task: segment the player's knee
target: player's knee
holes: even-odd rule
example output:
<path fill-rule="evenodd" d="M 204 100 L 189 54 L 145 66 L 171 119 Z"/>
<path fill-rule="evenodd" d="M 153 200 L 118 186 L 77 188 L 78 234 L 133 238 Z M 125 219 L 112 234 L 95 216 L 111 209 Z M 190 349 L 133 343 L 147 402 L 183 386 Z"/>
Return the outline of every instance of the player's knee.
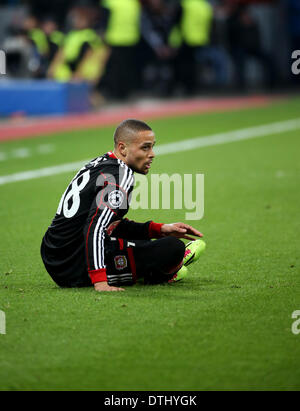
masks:
<path fill-rule="evenodd" d="M 170 236 L 170 237 L 165 238 L 166 242 L 166 246 L 168 250 L 168 253 L 173 261 L 175 262 L 179 262 L 183 259 L 185 251 L 185 244 L 179 239 L 175 237 Z"/>

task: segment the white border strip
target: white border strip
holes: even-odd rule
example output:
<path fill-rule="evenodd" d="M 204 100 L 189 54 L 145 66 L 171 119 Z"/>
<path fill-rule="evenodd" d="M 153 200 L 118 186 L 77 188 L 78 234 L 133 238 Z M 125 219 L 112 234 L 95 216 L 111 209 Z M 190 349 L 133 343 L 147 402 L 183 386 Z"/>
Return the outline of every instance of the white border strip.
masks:
<path fill-rule="evenodd" d="M 197 149 L 197 148 L 213 146 L 232 142 L 236 142 L 249 139 L 273 135 L 300 129 L 300 118 L 296 118 L 288 121 L 276 122 L 264 125 L 236 130 L 212 135 L 208 136 L 198 137 L 177 142 L 160 145 L 156 147 L 155 151 L 156 155 L 163 155 L 186 151 Z M 91 160 L 84 160 L 79 162 L 68 163 L 56 166 L 22 172 L 4 176 L 0 176 L 0 185 L 16 182 L 23 181 L 60 174 L 77 170 L 90 161 Z"/>

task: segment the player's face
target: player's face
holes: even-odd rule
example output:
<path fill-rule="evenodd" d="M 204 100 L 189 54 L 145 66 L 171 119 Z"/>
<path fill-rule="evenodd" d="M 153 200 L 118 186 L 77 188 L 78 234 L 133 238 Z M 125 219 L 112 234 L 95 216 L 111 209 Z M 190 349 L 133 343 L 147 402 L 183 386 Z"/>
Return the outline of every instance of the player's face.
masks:
<path fill-rule="evenodd" d="M 155 134 L 151 131 L 146 130 L 138 133 L 136 138 L 127 146 L 127 150 L 126 163 L 136 172 L 142 174 L 146 174 L 150 171 L 151 164 L 155 156 L 153 149 L 155 142 Z"/>

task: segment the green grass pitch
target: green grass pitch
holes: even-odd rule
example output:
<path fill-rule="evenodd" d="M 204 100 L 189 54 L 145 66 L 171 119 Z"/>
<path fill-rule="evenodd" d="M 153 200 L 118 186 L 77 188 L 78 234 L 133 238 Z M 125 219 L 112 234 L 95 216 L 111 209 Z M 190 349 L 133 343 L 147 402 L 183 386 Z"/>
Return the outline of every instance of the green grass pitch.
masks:
<path fill-rule="evenodd" d="M 300 206 L 300 129 L 243 141 L 201 148 L 157 157 L 152 167 L 153 173 L 205 173 L 205 214 L 202 220 L 189 222 L 204 233 L 208 248 L 200 260 L 189 268 L 190 274 L 186 281 L 174 285 L 142 286 L 127 287 L 124 293 L 97 293 L 92 289 L 59 289 L 44 270 L 39 254 L 40 240 L 55 213 L 61 195 L 74 173 L 67 173 L 0 186 L 1 205 L 0 210 L 0 309 L 6 313 L 6 335 L 0 335 L 0 390 L 300 390 L 300 336 L 292 333 L 292 313 L 300 308 L 299 248 Z M 1 144 L 0 151 L 7 154 L 7 160 L 0 161 L 0 176 L 92 158 L 111 149 L 113 126 L 109 128 L 70 132 Z M 293 99 L 262 108 L 162 119 L 149 122 L 156 133 L 157 145 L 185 139 L 297 118 L 300 112 L 300 99 Z M 127 216 L 138 221 L 176 222 L 184 219 L 185 210 L 131 210 Z M 29 149 L 31 156 L 16 159 L 13 154 L 21 148 Z M 40 155 L 38 147 L 49 143 L 53 151 Z"/>

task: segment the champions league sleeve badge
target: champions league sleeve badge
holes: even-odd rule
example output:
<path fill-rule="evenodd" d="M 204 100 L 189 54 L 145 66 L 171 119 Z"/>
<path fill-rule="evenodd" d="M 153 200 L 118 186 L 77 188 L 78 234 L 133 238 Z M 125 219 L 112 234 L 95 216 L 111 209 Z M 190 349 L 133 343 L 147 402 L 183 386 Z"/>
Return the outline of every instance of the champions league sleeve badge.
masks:
<path fill-rule="evenodd" d="M 124 195 L 122 191 L 118 190 L 113 190 L 115 191 L 110 192 L 108 196 L 108 202 L 110 206 L 114 209 L 114 208 L 118 208 L 122 204 L 124 199 Z"/>

